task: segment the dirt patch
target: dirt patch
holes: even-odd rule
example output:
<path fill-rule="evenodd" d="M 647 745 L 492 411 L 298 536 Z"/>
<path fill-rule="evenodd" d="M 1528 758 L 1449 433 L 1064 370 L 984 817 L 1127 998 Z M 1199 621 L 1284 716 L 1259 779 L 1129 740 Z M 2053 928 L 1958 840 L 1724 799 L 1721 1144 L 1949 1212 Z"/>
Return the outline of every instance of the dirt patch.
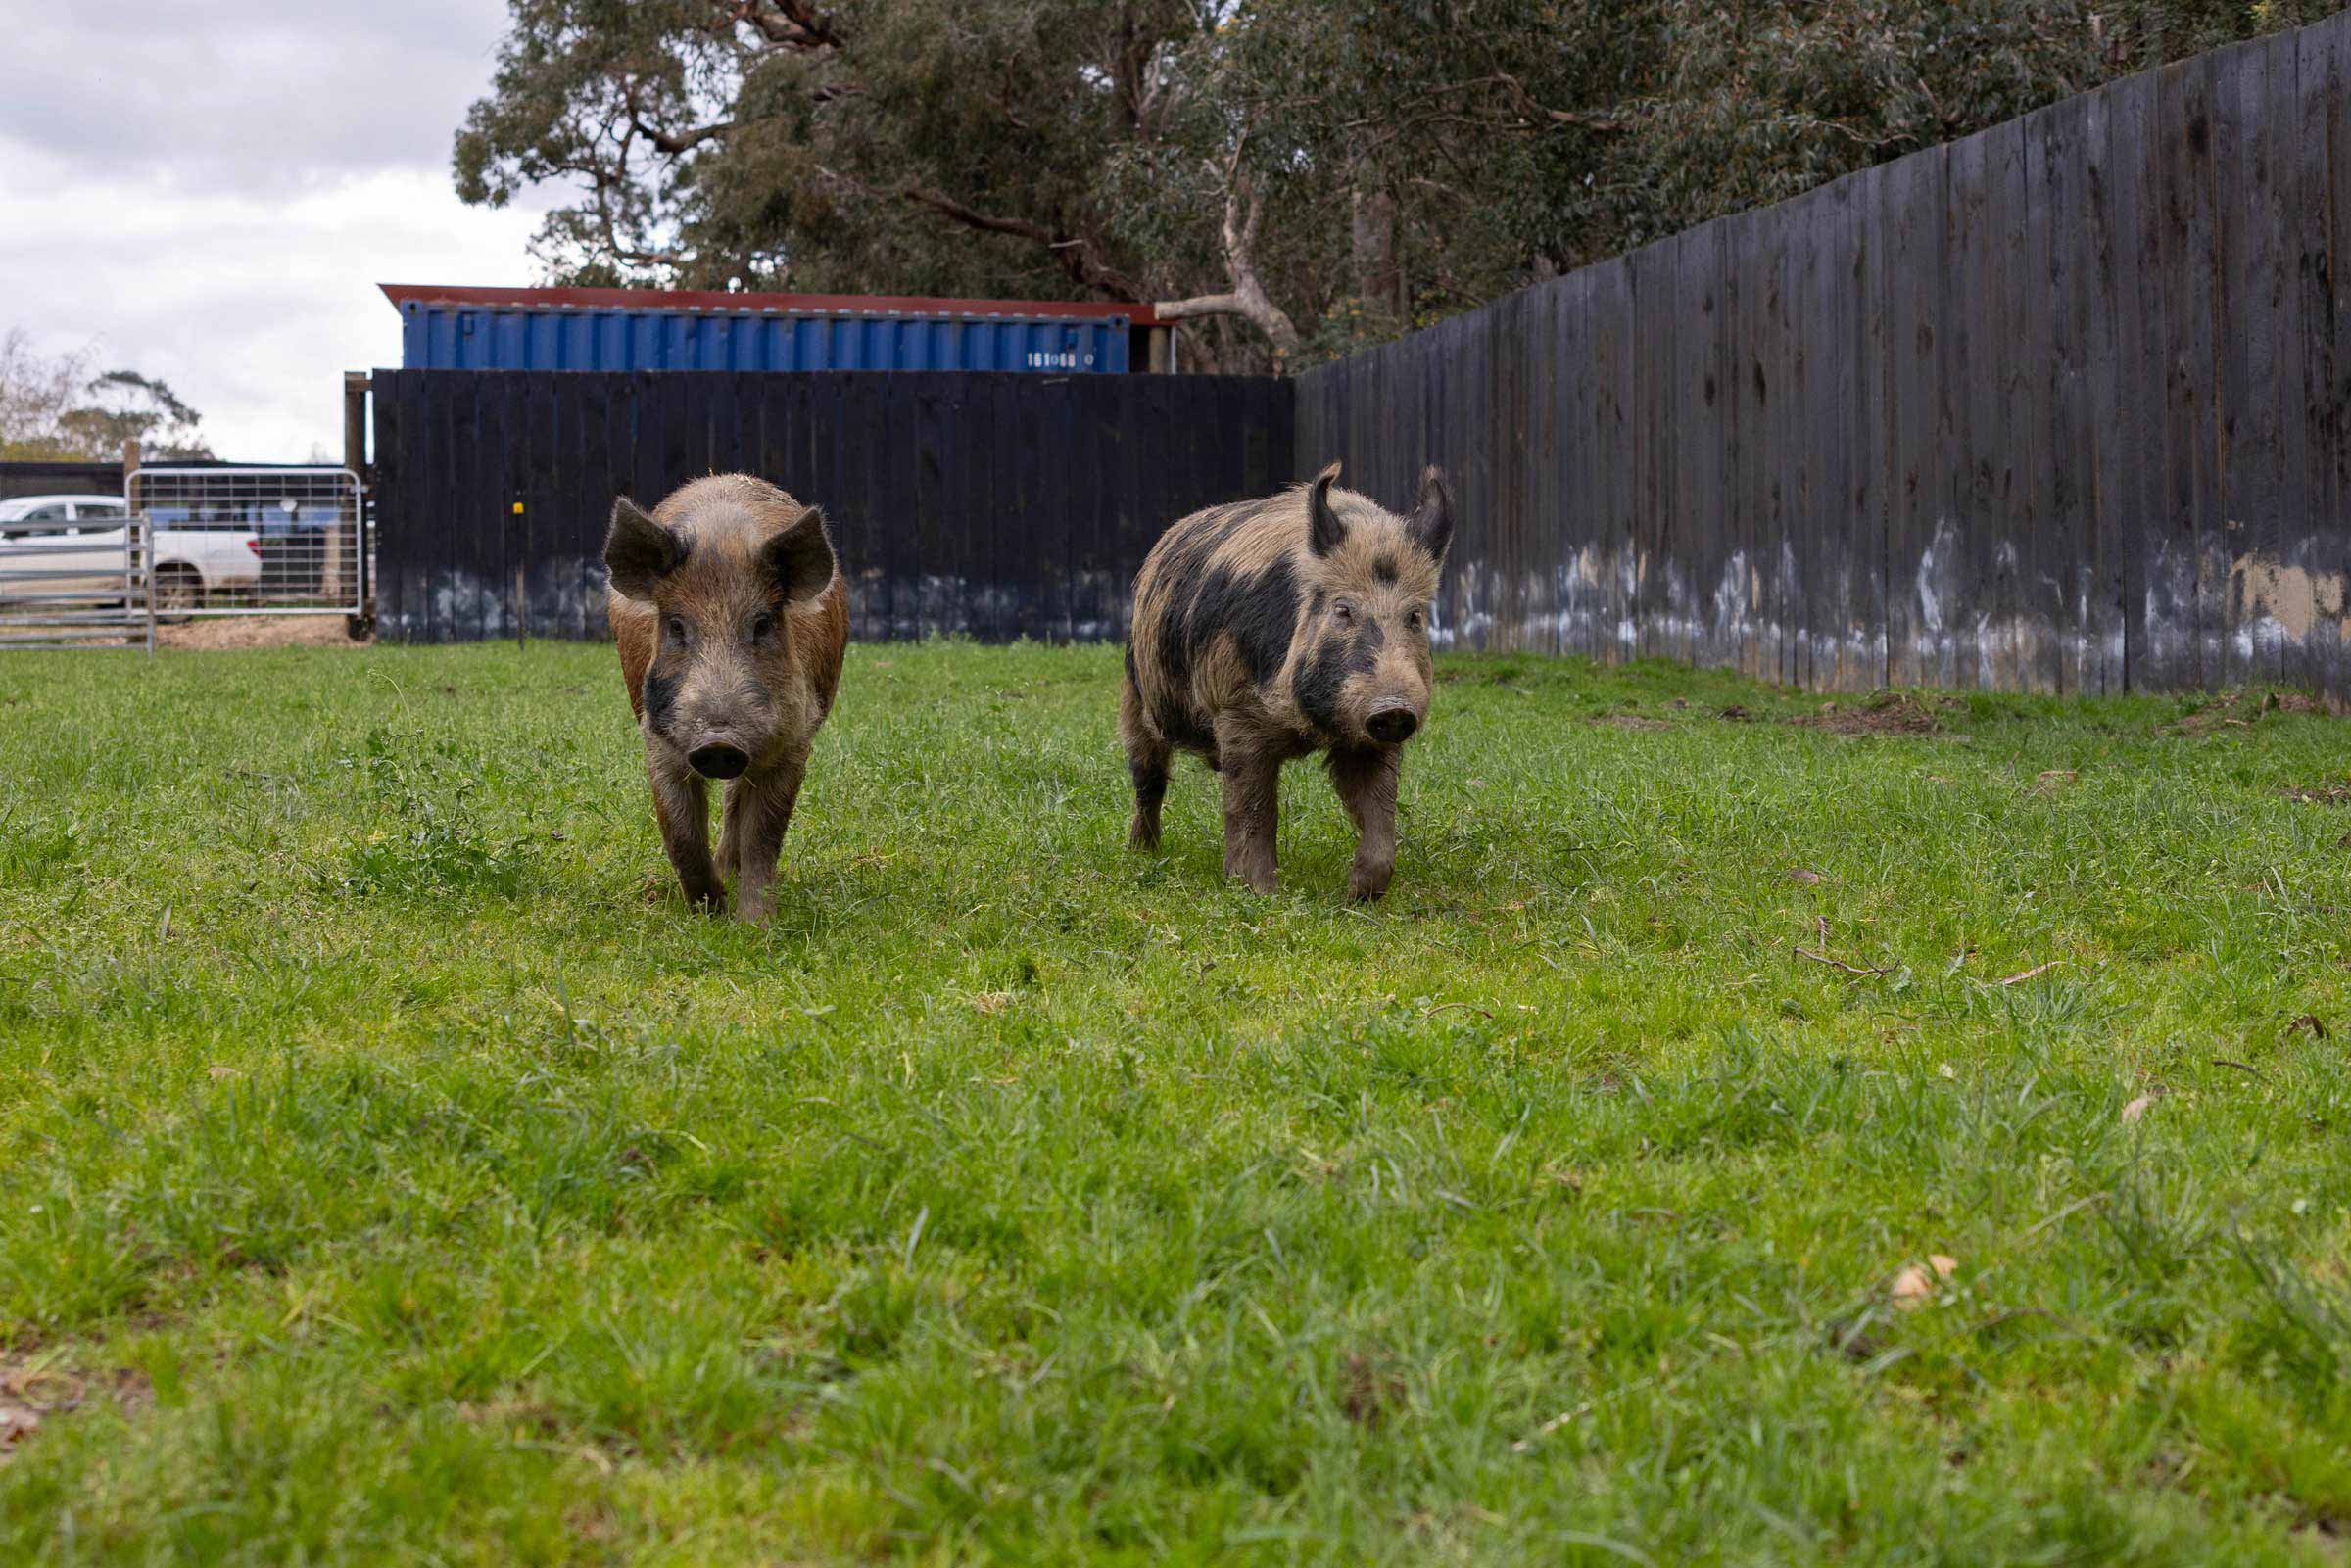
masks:
<path fill-rule="evenodd" d="M 2326 784 L 2285 788 L 2283 792 L 2289 800 L 2305 803 L 2337 806 L 2351 805 L 2351 783 Z"/>
<path fill-rule="evenodd" d="M 2259 691 L 2235 690 L 2221 693 L 2164 729 L 2164 733 L 2203 737 L 2231 728 L 2248 728 L 2271 714 L 2343 716 L 2347 710 L 2341 700 L 2295 691 Z"/>
<path fill-rule="evenodd" d="M 1593 719 L 1594 723 L 1628 729 L 1645 730 L 1664 730 L 1672 727 L 1668 721 L 1632 714 L 1609 714 Z"/>
<path fill-rule="evenodd" d="M 244 616 L 195 619 L 175 625 L 157 626 L 158 646 L 178 649 L 222 650 L 279 647 L 357 647 L 372 641 L 371 637 L 355 641 L 350 636 L 347 616 L 335 615 Z"/>
<path fill-rule="evenodd" d="M 126 1368 L 98 1376 L 83 1375 L 62 1366 L 54 1354 L 0 1352 L 0 1466 L 7 1462 L 18 1447 L 34 1435 L 47 1420 L 73 1411 L 98 1399 L 110 1399 L 129 1414 L 152 1402 L 153 1391 L 144 1375 Z"/>
<path fill-rule="evenodd" d="M 1842 735 L 1937 735 L 1943 728 L 1932 709 L 1914 693 L 1881 689 L 1855 702 L 1825 701 L 1817 713 L 1794 716 L 1787 722 Z"/>
<path fill-rule="evenodd" d="M 1467 670 L 1453 668 L 1437 671 L 1436 682 L 1441 685 L 1464 684 L 1509 687 L 1525 678 L 1526 670 L 1517 664 L 1504 664 L 1491 668 Z"/>

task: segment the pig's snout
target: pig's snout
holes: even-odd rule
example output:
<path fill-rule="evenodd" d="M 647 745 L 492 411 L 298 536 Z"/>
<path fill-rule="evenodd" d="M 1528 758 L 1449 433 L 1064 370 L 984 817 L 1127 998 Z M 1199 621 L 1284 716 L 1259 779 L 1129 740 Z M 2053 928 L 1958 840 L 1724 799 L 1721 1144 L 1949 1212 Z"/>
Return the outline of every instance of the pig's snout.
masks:
<path fill-rule="evenodd" d="M 744 773 L 750 760 L 746 752 L 731 744 L 713 743 L 697 747 L 690 752 L 687 760 L 694 770 L 704 777 L 719 780 L 731 780 Z"/>
<path fill-rule="evenodd" d="M 1383 708 L 1372 713 L 1366 721 L 1366 731 L 1375 742 L 1384 745 L 1400 744 L 1411 737 L 1418 727 L 1419 720 L 1411 708 L 1399 705 Z"/>

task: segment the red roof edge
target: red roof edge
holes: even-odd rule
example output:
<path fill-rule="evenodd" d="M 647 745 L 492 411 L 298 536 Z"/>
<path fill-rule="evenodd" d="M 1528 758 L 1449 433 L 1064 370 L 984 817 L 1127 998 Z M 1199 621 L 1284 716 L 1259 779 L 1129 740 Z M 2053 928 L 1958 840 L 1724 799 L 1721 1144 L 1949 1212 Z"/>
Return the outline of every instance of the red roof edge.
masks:
<path fill-rule="evenodd" d="M 1008 301 L 918 297 L 566 287 L 497 287 L 384 283 L 378 286 L 396 308 L 413 304 L 441 304 L 512 309 L 646 309 L 696 312 L 1008 317 L 1019 319 L 1097 319 L 1124 316 L 1136 328 L 1162 325 L 1149 305 L 1087 301 Z"/>

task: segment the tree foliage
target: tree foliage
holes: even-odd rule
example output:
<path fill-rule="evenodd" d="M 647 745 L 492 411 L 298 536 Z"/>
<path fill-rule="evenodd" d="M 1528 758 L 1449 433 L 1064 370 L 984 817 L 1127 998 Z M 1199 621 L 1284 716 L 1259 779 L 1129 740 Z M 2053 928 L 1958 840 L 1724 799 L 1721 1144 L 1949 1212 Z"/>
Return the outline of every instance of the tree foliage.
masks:
<path fill-rule="evenodd" d="M 1231 369 L 1340 352 L 1684 227 L 1996 122 L 2132 71 L 2333 11 L 2328 0 L 514 0 L 494 81 L 456 138 L 455 178 L 466 200 L 499 205 L 537 185 L 567 192 L 538 240 L 542 265 L 564 281 L 1150 301 L 1206 320 L 1194 347 Z"/>
<path fill-rule="evenodd" d="M 145 457 L 175 460 L 210 458 L 213 454 L 200 430 L 201 417 L 162 381 L 123 368 L 93 373 L 91 350 L 48 356 L 37 351 L 28 332 L 17 327 L 0 336 L 0 460 L 110 460 L 120 457 L 124 441 L 140 441 Z"/>

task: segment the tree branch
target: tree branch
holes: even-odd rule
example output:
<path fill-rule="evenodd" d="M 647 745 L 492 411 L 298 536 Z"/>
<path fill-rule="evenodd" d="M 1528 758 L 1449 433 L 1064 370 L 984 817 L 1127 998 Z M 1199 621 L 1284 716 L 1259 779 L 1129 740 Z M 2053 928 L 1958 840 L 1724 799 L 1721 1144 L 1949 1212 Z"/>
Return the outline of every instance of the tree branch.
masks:
<path fill-rule="evenodd" d="M 670 133 L 632 118 L 632 122 L 639 133 L 659 152 L 671 157 L 681 156 L 705 142 L 724 136 L 737 128 L 733 121 L 721 121 L 681 133 Z"/>
<path fill-rule="evenodd" d="M 661 153 L 672 158 L 681 156 L 705 142 L 724 136 L 736 128 L 734 120 L 720 121 L 682 132 L 668 132 L 645 119 L 639 101 L 640 82 L 623 77 L 622 96 L 632 133 L 641 136 Z"/>
<path fill-rule="evenodd" d="M 1581 111 L 1552 109 L 1539 103 L 1516 76 L 1507 71 L 1496 71 L 1490 77 L 1457 84 L 1461 89 L 1492 84 L 1502 86 L 1525 115 L 1548 119 L 1552 123 L 1599 131 L 1616 132 L 1630 128 L 1620 117 Z M 1438 92 L 1455 90 L 1441 87 Z"/>
<path fill-rule="evenodd" d="M 1066 235 L 1033 220 L 983 213 L 939 191 L 913 185 L 899 187 L 898 197 L 930 209 L 969 228 L 1027 240 L 1048 249 L 1072 280 L 1088 289 L 1128 302 L 1140 301 L 1140 290 L 1130 278 L 1101 258 L 1097 243 L 1085 237 Z"/>
<path fill-rule="evenodd" d="M 722 6 L 723 24 L 729 29 L 746 24 L 772 45 L 807 51 L 840 47 L 842 41 L 832 19 L 801 0 L 736 0 Z"/>

